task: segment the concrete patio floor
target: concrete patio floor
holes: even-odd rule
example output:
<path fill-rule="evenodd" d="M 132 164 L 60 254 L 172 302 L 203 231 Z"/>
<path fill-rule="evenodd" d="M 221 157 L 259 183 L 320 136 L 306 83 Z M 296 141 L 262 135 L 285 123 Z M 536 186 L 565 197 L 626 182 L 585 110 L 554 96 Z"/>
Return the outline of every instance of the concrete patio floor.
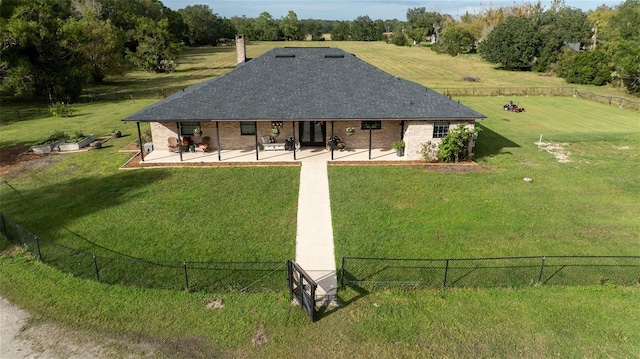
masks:
<path fill-rule="evenodd" d="M 155 164 L 180 163 L 185 164 L 194 163 L 223 163 L 246 162 L 289 162 L 294 163 L 303 161 L 336 162 L 349 162 L 386 161 L 391 162 L 406 161 L 406 157 L 398 157 L 395 150 L 391 149 L 372 149 L 370 154 L 368 149 L 351 149 L 333 152 L 333 161 L 331 158 L 331 151 L 321 147 L 303 147 L 295 152 L 295 160 L 293 151 L 259 151 L 256 159 L 256 150 L 221 150 L 219 154 L 217 150 L 209 152 L 183 152 L 181 162 L 179 153 L 171 152 L 164 150 L 155 150 L 144 155 L 144 164 Z"/>

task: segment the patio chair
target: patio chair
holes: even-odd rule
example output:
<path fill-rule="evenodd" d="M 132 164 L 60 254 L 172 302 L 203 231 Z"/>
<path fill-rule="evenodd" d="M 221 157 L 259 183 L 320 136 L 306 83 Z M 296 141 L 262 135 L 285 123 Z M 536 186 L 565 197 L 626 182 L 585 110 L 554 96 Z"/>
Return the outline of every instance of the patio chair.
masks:
<path fill-rule="evenodd" d="M 196 143 L 195 150 L 197 152 L 206 152 L 210 150 L 210 137 L 206 136 L 204 137 L 203 137 L 201 142 L 197 144 Z"/>
<path fill-rule="evenodd" d="M 168 150 L 171 152 L 179 152 L 179 146 L 178 139 L 175 137 L 170 137 L 166 140 L 168 140 Z"/>

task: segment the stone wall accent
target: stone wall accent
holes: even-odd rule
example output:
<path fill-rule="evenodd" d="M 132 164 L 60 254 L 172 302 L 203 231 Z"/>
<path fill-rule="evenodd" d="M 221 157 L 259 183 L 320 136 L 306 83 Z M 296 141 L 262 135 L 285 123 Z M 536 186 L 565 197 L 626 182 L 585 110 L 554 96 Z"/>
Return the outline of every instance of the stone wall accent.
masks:
<path fill-rule="evenodd" d="M 421 152 L 424 144 L 431 144 L 435 149 L 434 154 L 437 153 L 437 147 L 441 143 L 441 138 L 433 138 L 434 120 L 416 120 L 414 121 L 406 121 L 404 126 L 406 126 L 404 139 L 405 143 L 405 157 L 409 160 L 420 160 L 424 159 Z M 474 123 L 467 123 L 463 121 L 457 121 L 449 120 L 449 130 L 455 129 L 459 124 L 464 123 L 466 128 L 474 129 Z M 431 160 L 436 160 L 438 157 L 432 157 Z M 473 148 L 473 144 L 470 144 L 470 148 Z"/>
<path fill-rule="evenodd" d="M 151 122 L 150 126 L 154 147 L 155 150 L 168 150 L 168 138 L 173 137 L 178 138 L 177 131 L 177 124 L 174 122 L 164 123 L 166 122 Z"/>

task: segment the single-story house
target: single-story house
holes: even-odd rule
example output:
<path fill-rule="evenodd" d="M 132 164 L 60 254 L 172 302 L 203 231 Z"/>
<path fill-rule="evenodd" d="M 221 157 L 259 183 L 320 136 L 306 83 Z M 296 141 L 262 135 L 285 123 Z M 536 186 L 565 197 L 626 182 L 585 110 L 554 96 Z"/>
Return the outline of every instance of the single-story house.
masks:
<path fill-rule="evenodd" d="M 391 148 L 394 142 L 405 141 L 405 150 L 402 159 L 413 160 L 422 159 L 420 152 L 423 144 L 430 142 L 437 145 L 449 130 L 461 124 L 473 129 L 476 120 L 485 116 L 419 84 L 393 76 L 340 49 L 334 48 L 275 48 L 249 61 L 245 59 L 244 36 L 237 35 L 238 66 L 226 74 L 186 88 L 126 118 L 124 122 L 150 122 L 154 151 L 171 151 L 176 142 L 197 143 L 200 138 L 208 138 L 210 151 L 229 149 L 256 151 L 256 160 L 261 150 L 283 150 L 289 147 L 302 148 L 316 146 L 334 150 L 336 146 L 328 146 L 334 136 L 339 137 L 341 143 L 349 148 Z M 193 146 L 178 146 L 179 161 L 183 151 L 195 150 Z M 285 137 L 294 142 L 291 146 L 285 145 Z"/>

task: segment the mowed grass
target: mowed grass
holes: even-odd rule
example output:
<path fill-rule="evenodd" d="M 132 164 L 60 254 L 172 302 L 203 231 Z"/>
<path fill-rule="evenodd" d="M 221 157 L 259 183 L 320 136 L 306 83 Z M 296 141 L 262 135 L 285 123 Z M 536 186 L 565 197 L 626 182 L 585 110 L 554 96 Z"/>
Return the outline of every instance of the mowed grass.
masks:
<path fill-rule="evenodd" d="M 114 161 L 104 156 L 108 149 L 89 153 L 65 155 L 43 171 L 30 171 L 28 178 L 7 180 L 2 187 L 2 211 L 13 220 L 41 236 L 71 247 L 101 256 L 116 257 L 130 256 L 141 259 L 158 260 L 221 261 L 284 261 L 293 256 L 299 167 L 281 167 L 273 168 L 163 169 L 139 171 L 119 171 L 102 161 Z"/>
<path fill-rule="evenodd" d="M 575 99 L 534 97 L 515 100 L 528 110 L 522 114 L 502 111 L 503 98 L 462 98 L 462 103 L 487 115 L 487 119 L 479 122 L 480 131 L 477 150 L 478 171 L 461 173 L 451 172 L 444 173 L 428 166 L 404 167 L 391 166 L 367 167 L 350 167 L 334 166 L 329 168 L 337 263 L 341 256 L 432 258 L 461 258 L 503 256 L 573 255 L 638 255 L 640 232 L 637 214 L 640 209 L 637 175 L 640 171 L 640 128 L 637 113 Z M 544 142 L 557 143 L 570 162 L 562 163 L 552 154 L 537 146 L 541 134 Z M 524 183 L 523 177 L 533 178 L 533 184 Z"/>
<path fill-rule="evenodd" d="M 52 322 L 89 333 L 92 337 L 130 341 L 143 345 L 146 350 L 121 350 L 119 357 L 190 358 L 277 358 L 320 357 L 326 358 L 363 357 L 397 358 L 440 357 L 473 358 L 518 357 L 534 358 L 635 357 L 640 356 L 640 307 L 636 305 L 640 298 L 639 288 L 617 288 L 613 286 L 583 287 L 554 287 L 471 290 L 463 289 L 440 291 L 428 290 L 406 291 L 391 289 L 370 291 L 348 289 L 339 293 L 344 305 L 321 313 L 319 322 L 311 323 L 301 309 L 291 305 L 285 293 L 207 295 L 199 293 L 137 289 L 107 285 L 66 275 L 24 256 L 15 254 L 0 256 L 0 286 L 3 296 L 38 315 L 30 325 Z M 204 306 L 205 299 L 224 300 L 224 308 L 211 310 Z"/>
<path fill-rule="evenodd" d="M 550 286 L 500 289 L 404 290 L 375 288 L 349 288 L 339 292 L 340 308 L 321 310 L 319 322 L 312 324 L 300 309 L 290 305 L 287 293 L 191 293 L 114 286 L 76 278 L 20 254 L 2 242 L 7 251 L 0 255 L 0 294 L 36 315 L 33 323 L 54 322 L 92 333 L 100 339 L 118 338 L 153 343 L 159 348 L 154 357 L 294 358 L 301 355 L 328 358 L 361 357 L 640 357 L 640 288 L 608 285 L 577 287 Z M 420 167 L 329 167 L 336 257 L 360 255 L 411 257 L 466 257 L 504 255 L 603 254 L 638 255 L 640 233 L 637 219 L 639 194 L 638 181 L 639 114 L 572 98 L 522 97 L 514 98 L 460 98 L 460 102 L 489 117 L 478 124 L 482 129 L 477 150 L 481 172 L 443 173 Z M 278 260 L 294 257 L 295 223 L 299 168 L 264 168 L 164 169 L 121 171 L 117 168 L 131 156 L 117 151 L 138 137 L 134 125 L 121 126 L 120 120 L 145 105 L 131 101 L 79 105 L 77 116 L 67 119 L 44 116 L 1 126 L 2 146 L 29 143 L 48 136 L 52 129 L 93 129 L 99 135 L 119 126 L 127 137 L 109 141 L 104 150 L 49 156 L 1 179 L 0 210 L 35 233 L 102 255 L 184 260 Z M 184 81 L 179 72 L 167 78 L 138 73 L 122 86 L 139 86 L 137 90 L 206 78 L 212 67 L 222 73 L 235 66 L 235 53 L 195 49 Z M 385 44 L 322 43 L 326 46 L 352 46 L 350 51 L 385 70 L 421 51 L 432 52 L 426 49 L 401 49 Z M 455 80 L 468 68 L 451 58 L 447 66 L 432 66 L 425 76 Z M 562 163 L 535 143 L 541 133 L 544 141 L 563 143 L 572 162 Z M 503 112 L 502 104 L 512 99 L 528 111 L 518 114 Z M 204 299 L 224 299 L 224 309 L 206 310 Z M 250 58 L 262 51 L 273 44 L 256 44 L 248 47 Z M 456 76 L 438 75 L 440 69 L 461 67 Z M 265 344 L 252 345 L 253 338 L 268 338 Z M 397 71 L 411 73 L 410 66 L 399 66 Z M 522 182 L 524 176 L 534 178 L 532 185 Z"/>
<path fill-rule="evenodd" d="M 247 49 L 247 58 L 255 58 L 275 47 L 337 47 L 391 74 L 437 90 L 445 88 L 494 87 L 567 87 L 609 96 L 631 97 L 618 87 L 608 86 L 601 87 L 571 84 L 566 83 L 562 78 L 537 73 L 505 71 L 492 64 L 482 61 L 477 55 L 453 57 L 436 53 L 428 48 L 420 47 L 400 47 L 380 42 L 353 42 L 349 41 L 321 42 L 295 41 L 291 42 L 248 42 Z M 148 92 L 160 96 L 166 88 L 165 95 L 172 91 L 221 75 L 235 68 L 237 61 L 235 47 L 213 47 L 211 48 L 186 48 L 182 55 L 176 72 L 168 75 L 155 75 L 140 71 L 135 71 L 123 76 L 108 78 L 108 84 L 88 88 L 87 92 L 94 95 L 107 94 L 114 97 L 117 90 L 124 96 Z M 470 82 L 463 80 L 467 76 L 477 77 L 479 82 Z"/>
<path fill-rule="evenodd" d="M 72 116 L 67 118 L 53 117 L 47 107 L 40 105 L 39 109 L 34 105 L 30 116 L 23 116 L 18 120 L 17 111 L 24 111 L 24 104 L 3 104 L 0 113 L 0 149 L 16 145 L 31 145 L 39 143 L 45 140 L 56 131 L 64 131 L 71 136 L 77 131 L 81 131 L 85 134 L 94 134 L 98 136 L 108 136 L 112 131 L 117 129 L 131 136 L 126 139 L 131 142 L 137 139 L 137 130 L 135 124 L 124 124 L 120 121 L 127 116 L 152 104 L 158 100 L 142 99 L 144 100 L 128 100 L 92 103 L 80 103 L 72 105 L 73 111 Z"/>

